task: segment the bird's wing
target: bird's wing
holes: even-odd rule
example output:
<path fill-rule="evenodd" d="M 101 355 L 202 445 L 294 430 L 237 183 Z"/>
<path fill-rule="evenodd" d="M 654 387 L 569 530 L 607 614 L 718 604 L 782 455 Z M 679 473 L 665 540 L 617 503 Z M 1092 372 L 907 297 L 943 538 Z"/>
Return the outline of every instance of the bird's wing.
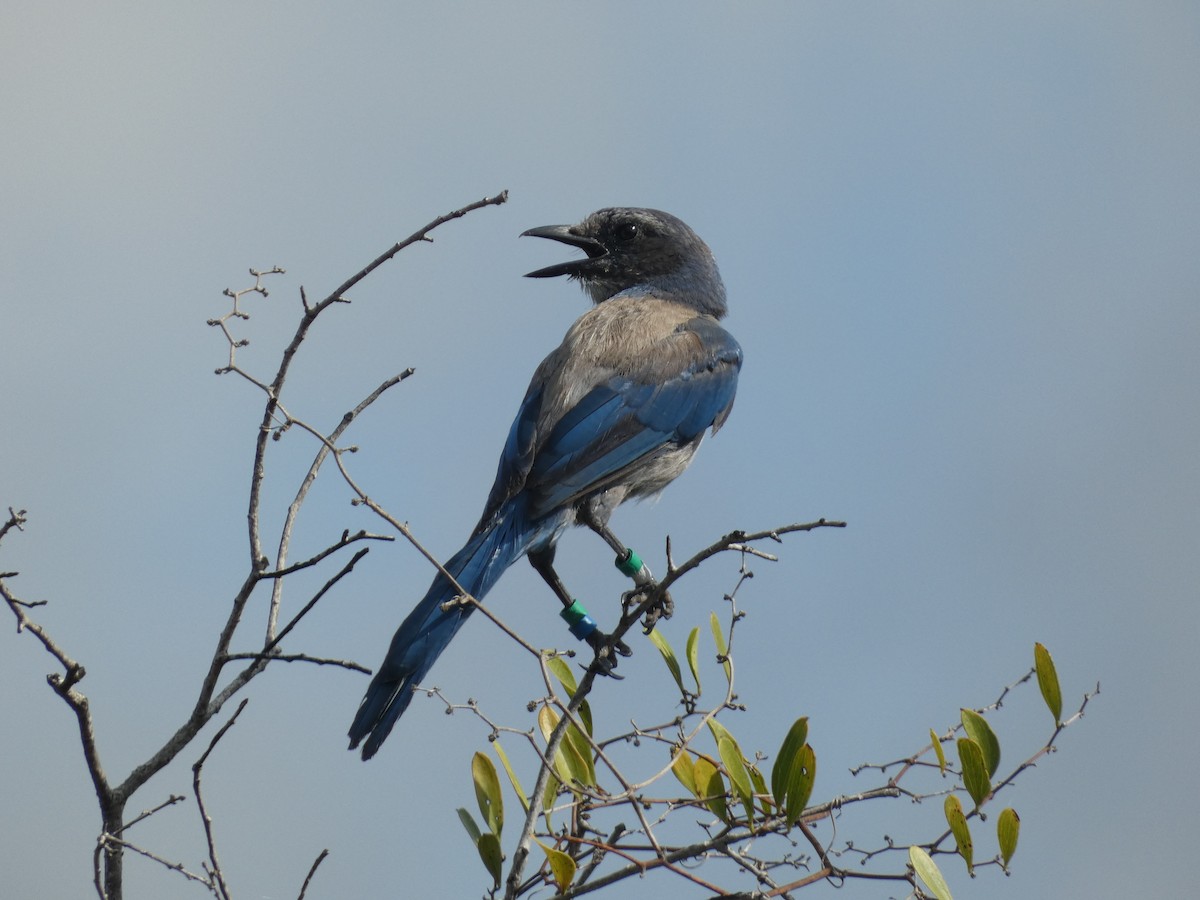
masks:
<path fill-rule="evenodd" d="M 620 479 L 630 466 L 667 445 L 682 446 L 697 440 L 707 428 L 719 429 L 732 408 L 742 356 L 740 345 L 714 320 L 704 315 L 680 324 L 631 366 L 609 375 L 589 390 L 554 423 L 545 438 L 534 449 L 523 488 L 531 494 L 533 514 L 545 514 L 561 508 Z"/>
<path fill-rule="evenodd" d="M 537 442 L 537 434 L 544 394 L 544 382 L 535 376 L 513 422 L 499 461 L 495 480 L 476 529 L 476 534 L 487 527 L 493 517 L 503 504 L 521 490 L 532 465 Z"/>

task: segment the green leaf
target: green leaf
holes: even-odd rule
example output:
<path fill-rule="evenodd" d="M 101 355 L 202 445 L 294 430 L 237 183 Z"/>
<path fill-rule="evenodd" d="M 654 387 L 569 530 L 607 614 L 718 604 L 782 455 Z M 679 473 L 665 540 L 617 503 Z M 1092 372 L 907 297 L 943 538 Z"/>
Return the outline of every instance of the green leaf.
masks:
<path fill-rule="evenodd" d="M 686 694 L 682 679 L 681 668 L 674 652 L 666 638 L 657 629 L 649 633 L 649 638 L 659 650 L 670 672 L 678 687 L 681 694 Z"/>
<path fill-rule="evenodd" d="M 964 708 L 960 710 L 961 720 L 966 734 L 980 746 L 989 776 L 994 775 L 998 767 L 1000 759 L 1000 747 L 998 739 L 986 719 L 978 713 L 972 710 Z"/>
<path fill-rule="evenodd" d="M 467 832 L 471 840 L 473 845 L 477 845 L 481 836 L 481 831 L 469 811 L 464 808 L 460 807 L 457 811 L 460 821 Z"/>
<path fill-rule="evenodd" d="M 754 792 L 759 802 L 759 808 L 764 816 L 770 815 L 773 804 L 765 782 L 764 776 L 757 766 L 751 764 L 747 764 L 747 770 L 753 785 Z"/>
<path fill-rule="evenodd" d="M 545 819 L 547 832 L 552 832 L 551 819 L 551 813 L 560 788 L 560 776 L 555 778 L 555 773 L 551 773 L 547 777 L 542 797 L 543 814 Z M 556 757 L 555 769 L 558 770 L 558 761 Z"/>
<path fill-rule="evenodd" d="M 589 704 L 587 700 L 582 700 L 577 711 L 580 720 L 583 724 L 586 731 L 589 736 L 594 735 L 592 715 Z"/>
<path fill-rule="evenodd" d="M 501 761 L 510 782 L 516 793 L 524 811 L 528 812 L 529 808 L 529 800 L 514 772 L 507 756 L 497 738 L 492 743 L 493 747 Z"/>
<path fill-rule="evenodd" d="M 978 744 L 972 738 L 959 738 L 957 744 L 962 770 L 964 786 L 972 798 L 977 808 L 986 800 L 991 790 L 990 781 L 984 760 L 983 753 Z"/>
<path fill-rule="evenodd" d="M 698 646 L 699 634 L 699 626 L 692 628 L 687 639 L 686 646 L 686 655 L 690 670 L 696 685 L 696 696 L 699 697 L 701 693 L 701 685 L 699 671 L 699 650 Z"/>
<path fill-rule="evenodd" d="M 952 900 L 952 896 L 945 880 L 937 866 L 927 852 L 920 847 L 914 845 L 909 847 L 909 858 L 915 872 L 936 900 Z"/>
<path fill-rule="evenodd" d="M 477 801 L 482 816 L 491 831 L 498 836 L 502 833 L 503 821 L 503 807 L 499 780 L 495 769 L 490 759 L 482 753 L 476 752 L 473 757 L 471 766 Z"/>
<path fill-rule="evenodd" d="M 782 807 L 784 803 L 788 784 L 791 778 L 791 766 L 797 762 L 797 753 L 807 741 L 808 717 L 801 717 L 794 722 L 785 737 L 772 767 L 771 780 L 771 792 L 778 806 Z"/>
<path fill-rule="evenodd" d="M 1061 724 L 1062 704 L 1061 692 L 1058 678 L 1052 658 L 1048 650 L 1040 643 L 1035 643 L 1034 654 L 1036 674 L 1039 687 L 1043 698 L 1054 718 L 1056 725 Z"/>
<path fill-rule="evenodd" d="M 973 843 L 961 803 L 955 795 L 951 794 L 946 797 L 944 804 L 945 816 L 954 838 L 958 852 L 965 862 L 969 874 L 973 875 Z"/>
<path fill-rule="evenodd" d="M 573 755 L 568 755 L 568 760 L 572 762 L 578 759 L 580 772 L 578 781 L 587 786 L 593 786 L 597 783 L 591 745 L 576 725 L 568 724 L 564 743 L 569 744 L 569 749 L 573 751 Z"/>
<path fill-rule="evenodd" d="M 718 742 L 719 755 L 730 778 L 731 783 L 745 807 L 748 820 L 753 820 L 753 790 L 743 757 L 736 743 L 728 737 L 722 737 Z"/>
<path fill-rule="evenodd" d="M 681 748 L 677 750 L 671 766 L 673 773 L 682 786 L 689 791 L 692 795 L 697 797 L 702 796 L 698 793 L 695 777 L 695 766 L 687 750 Z"/>
<path fill-rule="evenodd" d="M 577 868 L 575 860 L 565 853 L 538 841 L 539 846 L 543 849 L 548 861 L 552 876 L 558 888 L 560 893 L 564 893 L 573 882 Z"/>
<path fill-rule="evenodd" d="M 815 754 L 811 746 L 806 743 L 798 752 L 791 768 L 784 806 L 787 827 L 791 828 L 801 817 L 811 795 L 816 778 L 816 765 Z"/>
<path fill-rule="evenodd" d="M 1007 870 L 1008 864 L 1015 852 L 1018 841 L 1020 825 L 1020 817 L 1013 808 L 1005 808 L 998 817 L 997 828 L 998 841 L 1004 868 Z"/>
<path fill-rule="evenodd" d="M 728 653 L 727 645 L 716 612 L 710 613 L 710 626 L 713 635 L 718 657 L 723 657 L 727 657 Z M 732 667 L 729 660 L 726 658 L 722 661 L 727 681 L 731 682 L 732 678 Z"/>
<path fill-rule="evenodd" d="M 944 776 L 946 768 L 946 760 L 943 748 L 942 748 L 940 739 L 934 730 L 930 728 L 930 739 L 938 761 L 940 773 Z"/>
<path fill-rule="evenodd" d="M 716 744 L 723 738 L 729 739 L 736 747 L 738 743 L 729 730 L 721 722 L 714 718 L 709 718 L 707 724 Z"/>
<path fill-rule="evenodd" d="M 503 855 L 501 851 L 498 835 L 489 832 L 481 835 L 477 848 L 480 857 L 489 873 L 493 877 L 494 889 L 498 889 L 501 883 Z"/>

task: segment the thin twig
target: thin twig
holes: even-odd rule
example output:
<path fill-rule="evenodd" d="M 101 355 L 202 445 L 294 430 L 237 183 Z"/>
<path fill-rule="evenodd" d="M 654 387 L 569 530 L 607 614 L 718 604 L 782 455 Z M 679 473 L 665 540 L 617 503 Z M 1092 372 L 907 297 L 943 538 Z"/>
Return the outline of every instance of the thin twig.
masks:
<path fill-rule="evenodd" d="M 204 827 L 211 869 L 216 891 L 223 900 L 229 900 L 229 892 L 217 855 L 211 817 L 204 805 L 201 789 L 201 772 L 205 762 L 223 736 L 230 730 L 248 703 L 248 699 L 244 698 L 228 721 L 217 731 L 200 757 L 192 766 L 193 776 L 193 790 Z"/>
<path fill-rule="evenodd" d="M 329 854 L 329 849 L 323 849 L 317 857 L 310 868 L 304 881 L 300 892 L 298 896 L 298 900 L 304 900 L 305 895 L 317 869 Z"/>

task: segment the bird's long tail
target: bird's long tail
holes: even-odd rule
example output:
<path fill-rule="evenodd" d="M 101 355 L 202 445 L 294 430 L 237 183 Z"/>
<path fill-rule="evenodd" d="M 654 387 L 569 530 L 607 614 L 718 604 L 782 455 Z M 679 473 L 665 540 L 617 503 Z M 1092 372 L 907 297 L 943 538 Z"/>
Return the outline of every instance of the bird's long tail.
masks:
<path fill-rule="evenodd" d="M 367 690 L 348 733 L 352 750 L 366 737 L 361 757 L 368 760 L 375 754 L 411 701 L 413 687 L 423 679 L 473 609 L 472 605 L 456 605 L 446 610 L 441 607 L 459 593 L 454 586 L 439 572 L 425 596 L 408 615 L 395 633 L 387 654 Z M 482 598 L 511 564 L 525 554 L 542 529 L 528 522 L 523 509 L 510 505 L 495 517 L 487 528 L 476 533 L 445 566 L 463 589 L 478 599 Z"/>

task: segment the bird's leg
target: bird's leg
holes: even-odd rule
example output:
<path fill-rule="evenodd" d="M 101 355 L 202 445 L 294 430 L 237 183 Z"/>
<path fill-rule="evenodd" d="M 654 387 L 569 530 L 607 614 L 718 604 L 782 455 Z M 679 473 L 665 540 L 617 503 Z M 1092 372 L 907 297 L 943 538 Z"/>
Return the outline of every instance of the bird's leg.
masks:
<path fill-rule="evenodd" d="M 649 568 L 634 551 L 623 543 L 607 525 L 607 518 L 589 504 L 584 504 L 577 514 L 577 520 L 599 535 L 616 553 L 615 566 L 624 574 L 632 579 L 636 585 L 635 589 L 623 595 L 623 602 L 627 605 L 638 596 L 648 596 L 656 590 L 658 585 Z M 663 591 L 658 604 L 647 612 L 643 625 L 645 633 L 651 632 L 660 617 L 670 618 L 673 614 L 673 601 L 668 591 Z"/>
<path fill-rule="evenodd" d="M 555 548 L 550 546 L 544 549 L 530 551 L 527 556 L 531 564 L 563 604 L 562 618 L 567 621 L 572 634 L 578 639 L 586 640 L 593 649 L 600 664 L 600 673 L 618 679 L 623 678 L 613 671 L 618 664 L 617 655 L 630 656 L 633 652 L 622 640 L 613 640 L 611 636 L 600 630 L 594 621 L 580 603 L 572 597 L 553 567 Z"/>

